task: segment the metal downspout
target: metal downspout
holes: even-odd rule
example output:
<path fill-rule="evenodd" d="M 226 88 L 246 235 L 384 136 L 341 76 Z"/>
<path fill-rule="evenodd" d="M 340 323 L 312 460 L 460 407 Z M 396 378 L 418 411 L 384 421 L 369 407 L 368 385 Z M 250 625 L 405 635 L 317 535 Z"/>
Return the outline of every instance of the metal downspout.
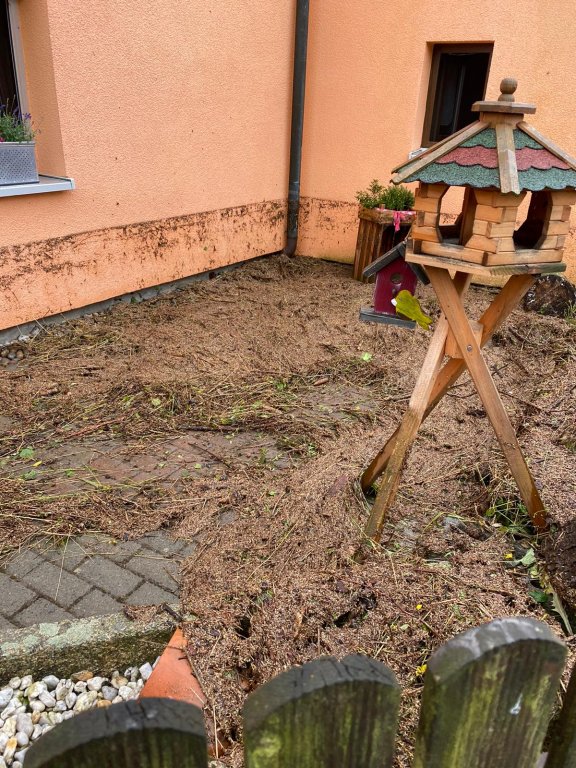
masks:
<path fill-rule="evenodd" d="M 290 256 L 295 255 L 298 238 L 298 218 L 300 203 L 300 184 L 302 153 L 302 145 L 304 114 L 305 88 L 310 0 L 297 0 L 295 31 L 292 112 L 288 202 L 287 238 L 283 254 Z"/>

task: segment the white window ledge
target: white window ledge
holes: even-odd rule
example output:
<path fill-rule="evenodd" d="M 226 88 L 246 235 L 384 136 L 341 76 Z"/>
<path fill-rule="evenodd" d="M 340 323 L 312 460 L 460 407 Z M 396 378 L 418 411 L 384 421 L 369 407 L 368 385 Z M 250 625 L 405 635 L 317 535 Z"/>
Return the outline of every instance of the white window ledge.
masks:
<path fill-rule="evenodd" d="M 72 178 L 51 176 L 40 174 L 38 183 L 29 183 L 9 185 L 0 185 L 0 197 L 6 197 L 54 192 L 71 190 L 75 189 L 75 183 Z"/>

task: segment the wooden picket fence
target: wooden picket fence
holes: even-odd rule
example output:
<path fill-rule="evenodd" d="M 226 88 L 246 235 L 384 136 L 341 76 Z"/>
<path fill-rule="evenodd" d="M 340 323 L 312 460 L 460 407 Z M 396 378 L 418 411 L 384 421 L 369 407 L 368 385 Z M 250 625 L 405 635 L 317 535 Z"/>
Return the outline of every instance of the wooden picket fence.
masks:
<path fill-rule="evenodd" d="M 526 618 L 501 619 L 466 632 L 443 645 L 431 658 L 426 671 L 413 768 L 535 768 L 545 763 L 546 768 L 576 768 L 576 673 L 572 677 L 560 716 L 549 726 L 566 657 L 566 648 L 545 624 Z M 391 670 L 376 660 L 356 655 L 340 661 L 324 657 L 282 674 L 250 694 L 243 709 L 246 768 L 387 768 L 392 765 L 401 691 Z M 32 746 L 27 755 L 24 768 L 207 768 L 207 744 L 202 712 L 192 705 L 168 699 L 141 699 L 87 712 L 61 723 Z"/>

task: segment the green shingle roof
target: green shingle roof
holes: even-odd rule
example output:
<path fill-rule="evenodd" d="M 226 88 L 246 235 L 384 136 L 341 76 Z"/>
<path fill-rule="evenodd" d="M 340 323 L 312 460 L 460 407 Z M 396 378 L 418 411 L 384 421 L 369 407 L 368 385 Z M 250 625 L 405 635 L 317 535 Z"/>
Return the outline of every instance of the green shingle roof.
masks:
<path fill-rule="evenodd" d="M 466 186 L 478 188 L 494 187 L 506 192 L 537 191 L 545 189 L 576 189 L 576 161 L 521 120 L 515 126 L 510 123 L 500 123 L 497 130 L 484 119 L 458 132 L 463 135 L 460 142 L 456 134 L 396 169 L 394 183 L 407 182 L 443 183 L 453 186 Z M 515 152 L 508 151 L 511 144 Z"/>

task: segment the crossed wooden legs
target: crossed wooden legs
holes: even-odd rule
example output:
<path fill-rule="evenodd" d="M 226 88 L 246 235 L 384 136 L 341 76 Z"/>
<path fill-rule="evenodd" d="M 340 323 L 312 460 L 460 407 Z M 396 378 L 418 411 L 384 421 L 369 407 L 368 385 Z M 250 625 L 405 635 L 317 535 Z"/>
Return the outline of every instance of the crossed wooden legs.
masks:
<path fill-rule="evenodd" d="M 484 313 L 480 321 L 483 327 L 481 342 L 477 343 L 460 299 L 468 286 L 468 276 L 458 272 L 453 281 L 445 268 L 426 267 L 443 312 L 436 329 L 402 423 L 362 475 L 362 487 L 366 490 L 383 471 L 383 478 L 365 532 L 376 541 L 380 539 L 386 515 L 395 498 L 405 458 L 421 424 L 465 369 L 469 370 L 515 479 L 534 525 L 542 530 L 546 523 L 544 508 L 519 446 L 512 426 L 505 411 L 480 350 L 519 302 L 536 278 L 531 275 L 514 275 L 507 283 Z M 462 358 L 452 358 L 440 369 L 449 327 L 458 345 Z"/>

